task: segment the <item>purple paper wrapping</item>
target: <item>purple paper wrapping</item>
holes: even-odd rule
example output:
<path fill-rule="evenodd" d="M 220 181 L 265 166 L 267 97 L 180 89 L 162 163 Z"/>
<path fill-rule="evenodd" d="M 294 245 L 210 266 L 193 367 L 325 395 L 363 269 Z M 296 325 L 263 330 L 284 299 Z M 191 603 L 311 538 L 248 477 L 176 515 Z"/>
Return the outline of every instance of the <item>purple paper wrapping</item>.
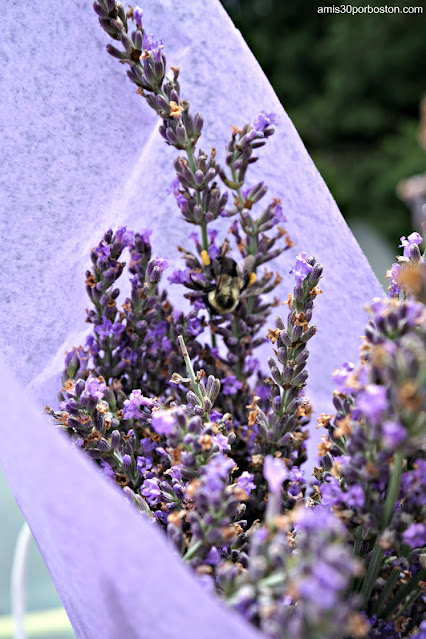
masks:
<path fill-rule="evenodd" d="M 177 555 L 173 553 L 163 533 L 145 519 L 124 499 L 120 490 L 103 478 L 93 462 L 74 448 L 66 438 L 47 426 L 46 420 L 31 401 L 23 401 L 25 391 L 0 362 L 0 404 L 14 407 L 9 417 L 2 420 L 2 445 L 0 449 L 0 463 L 38 544 L 78 639 L 215 639 L 227 637 L 254 639 L 260 635 L 220 602 L 202 589 Z"/>
<path fill-rule="evenodd" d="M 165 190 L 173 178 L 174 149 L 168 148 L 157 132 L 157 119 L 126 77 L 124 68 L 104 52 L 108 39 L 87 2 L 44 0 L 41 7 L 25 0 L 18 5 L 8 3 L 3 12 L 2 56 L 10 61 L 3 76 L 0 122 L 4 135 L 2 185 L 3 232 L 7 269 L 2 269 L 0 291 L 4 301 L 1 331 L 2 350 L 23 383 L 29 383 L 43 402 L 54 400 L 64 350 L 84 341 L 86 300 L 83 279 L 89 251 L 107 227 L 125 224 L 136 230 L 150 225 L 154 229 L 153 242 L 157 255 L 172 258 L 171 270 L 179 263 L 176 245 L 187 243 L 188 225 L 184 223 L 172 197 L 166 197 Z M 275 266 L 285 278 L 278 293 L 284 301 L 293 286 L 288 272 L 300 249 L 313 253 L 324 266 L 323 295 L 317 299 L 314 321 L 320 330 L 311 344 L 309 392 L 316 414 L 328 409 L 333 386 L 330 373 L 344 360 L 356 358 L 365 320 L 363 305 L 382 290 L 260 67 L 218 1 L 190 0 L 179 4 L 168 0 L 150 0 L 144 11 L 148 31 L 164 39 L 169 64 L 181 65 L 182 94 L 206 117 L 200 148 L 217 147 L 219 158 L 230 135 L 230 126 L 252 121 L 261 108 L 278 113 L 278 129 L 252 170 L 252 181 L 266 177 L 271 196 L 281 197 L 295 248 L 285 253 Z M 181 306 L 182 287 L 171 285 L 171 298 Z M 271 348 L 266 344 L 261 354 L 265 360 Z M 228 220 L 218 220 L 217 225 L 228 228 Z"/>
<path fill-rule="evenodd" d="M 107 35 L 100 29 L 89 3 L 69 0 L 38 3 L 24 0 L 18 4 L 7 3 L 3 9 L 0 57 L 8 63 L 3 69 L 0 121 L 3 137 L 0 188 L 4 266 L 0 274 L 1 313 L 0 345 L 11 369 L 42 403 L 54 402 L 65 350 L 84 341 L 86 300 L 83 281 L 89 251 L 107 227 L 126 224 L 135 230 L 152 225 L 155 253 L 171 258 L 171 269 L 179 264 L 175 246 L 186 242 L 187 229 L 173 200 L 164 193 L 173 176 L 174 149 L 167 148 L 157 132 L 158 122 L 125 76 L 124 69 L 104 52 Z M 5 368 L 1 390 L 5 415 L 0 460 L 12 488 L 31 527 L 79 637 L 153 637 L 184 637 L 257 636 L 201 589 L 167 547 L 159 532 L 144 523 L 113 488 L 105 485 L 93 467 L 47 426 L 30 405 L 28 394 L 11 381 Z M 183 96 L 206 118 L 201 148 L 217 147 L 219 157 L 230 135 L 230 126 L 253 120 L 261 109 L 278 113 L 278 129 L 252 171 L 252 182 L 266 178 L 271 195 L 282 198 L 288 229 L 297 247 L 283 255 L 275 266 L 284 277 L 279 293 L 284 301 L 292 285 L 288 272 L 299 250 L 309 251 L 324 265 L 323 295 L 316 299 L 314 322 L 320 328 L 310 350 L 308 395 L 312 398 L 316 414 L 330 410 L 333 369 L 346 359 L 356 359 L 365 320 L 363 304 L 383 292 L 260 67 L 217 0 L 188 0 L 179 4 L 168 0 L 151 0 L 144 9 L 148 30 L 164 39 L 169 64 L 180 65 Z M 170 287 L 172 301 L 179 302 L 180 288 Z M 265 344 L 260 357 L 265 360 L 271 348 Z"/>

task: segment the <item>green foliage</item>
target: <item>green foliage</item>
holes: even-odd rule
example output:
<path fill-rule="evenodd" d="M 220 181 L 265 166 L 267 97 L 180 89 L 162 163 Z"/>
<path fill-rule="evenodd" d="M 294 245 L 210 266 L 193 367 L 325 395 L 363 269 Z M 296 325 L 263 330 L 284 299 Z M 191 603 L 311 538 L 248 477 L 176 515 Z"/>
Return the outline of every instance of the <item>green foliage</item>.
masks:
<path fill-rule="evenodd" d="M 391 14 L 318 14 L 318 3 L 293 0 L 223 0 L 223 4 L 243 34 L 270 80 L 346 218 L 365 218 L 395 243 L 395 238 L 410 231 L 410 213 L 394 194 L 398 180 L 425 171 L 425 157 L 417 142 L 417 132 L 420 100 L 426 89 L 424 62 L 426 58 L 426 7 L 421 15 Z M 379 5 L 424 6 L 421 1 L 391 3 L 370 0 L 363 2 L 350 2 L 354 6 Z M 322 5 L 333 5 L 327 0 Z"/>

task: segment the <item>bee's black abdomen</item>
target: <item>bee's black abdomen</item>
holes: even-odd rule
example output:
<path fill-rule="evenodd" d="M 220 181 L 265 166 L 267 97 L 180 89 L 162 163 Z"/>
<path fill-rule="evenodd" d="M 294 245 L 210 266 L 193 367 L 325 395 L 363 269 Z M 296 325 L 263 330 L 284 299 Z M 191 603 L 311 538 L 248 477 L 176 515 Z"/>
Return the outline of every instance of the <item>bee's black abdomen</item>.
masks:
<path fill-rule="evenodd" d="M 239 300 L 239 288 L 228 284 L 220 290 L 215 289 L 208 294 L 208 302 L 211 309 L 216 315 L 223 315 L 233 311 L 238 306 Z"/>
<path fill-rule="evenodd" d="M 233 297 L 230 295 L 218 295 L 217 298 L 217 303 L 220 307 L 228 312 L 234 309 L 236 305 L 236 301 L 238 304 L 238 298 L 237 300 Z"/>

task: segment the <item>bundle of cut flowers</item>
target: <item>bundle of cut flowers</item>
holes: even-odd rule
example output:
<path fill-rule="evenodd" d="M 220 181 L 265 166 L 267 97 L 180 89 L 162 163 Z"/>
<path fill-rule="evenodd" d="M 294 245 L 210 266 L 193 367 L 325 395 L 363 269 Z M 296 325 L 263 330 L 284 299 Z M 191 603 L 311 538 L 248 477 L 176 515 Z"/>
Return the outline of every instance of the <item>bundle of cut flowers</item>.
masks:
<path fill-rule="evenodd" d="M 90 303 L 87 319 L 92 329 L 84 345 L 67 352 L 58 409 L 48 408 L 54 422 L 98 465 L 106 480 L 121 485 L 125 498 L 167 536 L 170 544 L 204 587 L 272 638 L 288 639 L 379 637 L 426 637 L 426 456 L 426 258 L 419 249 L 423 239 L 417 232 L 401 239 L 403 254 L 389 271 L 389 297 L 372 301 L 358 364 L 346 362 L 335 372 L 334 415 L 320 414 L 318 427 L 323 429 L 317 467 L 305 473 L 306 445 L 312 413 L 307 387 L 310 339 L 315 339 L 314 307 L 324 269 L 309 252 L 298 252 L 291 273 L 274 273 L 265 266 L 284 251 L 293 250 L 280 200 L 268 197 L 265 182 L 250 184 L 250 166 L 274 131 L 275 115 L 263 112 L 241 128 L 234 127 L 222 158 L 199 147 L 204 121 L 181 96 L 178 67 L 167 70 L 164 45 L 146 30 L 141 8 L 127 8 L 114 0 L 96 0 L 93 7 L 105 32 L 116 42 L 106 48 L 125 68 L 139 95 L 159 115 L 161 137 L 178 151 L 174 163 L 176 177 L 168 191 L 191 231 L 182 252 L 182 268 L 170 273 L 167 256 L 156 256 L 149 228 L 108 230 L 91 253 L 85 284 Z M 290 291 L 283 316 L 276 314 L 281 301 L 270 295 L 284 277 Z M 180 287 L 189 313 L 174 308 L 167 296 L 171 286 Z M 269 371 L 262 371 L 256 356 L 256 348 L 269 339 Z M 128 296 L 120 297 L 118 280 L 127 286 Z"/>

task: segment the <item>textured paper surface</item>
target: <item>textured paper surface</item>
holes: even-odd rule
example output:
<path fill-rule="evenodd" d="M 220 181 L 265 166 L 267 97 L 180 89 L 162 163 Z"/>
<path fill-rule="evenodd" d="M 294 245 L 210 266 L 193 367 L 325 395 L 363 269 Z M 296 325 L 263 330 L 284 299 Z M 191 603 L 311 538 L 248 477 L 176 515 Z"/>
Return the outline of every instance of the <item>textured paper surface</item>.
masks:
<path fill-rule="evenodd" d="M 103 50 L 109 37 L 102 31 L 88 2 L 44 0 L 41 6 L 25 0 L 17 5 L 8 2 L 3 13 L 2 55 L 10 62 L 3 74 L 0 125 L 4 133 L 1 174 L 3 246 L 7 268 L 1 271 L 2 322 L 1 349 L 23 383 L 31 383 L 42 403 L 53 399 L 64 350 L 83 342 L 86 300 L 83 281 L 89 250 L 109 225 L 127 224 L 134 229 L 152 226 L 155 253 L 172 258 L 172 267 L 178 264 L 176 244 L 185 242 L 189 226 L 182 221 L 173 198 L 164 193 L 173 176 L 172 161 L 177 151 L 166 146 L 157 131 L 158 121 L 126 77 L 124 68 Z M 148 31 L 165 39 L 168 64 L 181 65 L 182 94 L 206 117 L 201 147 L 217 146 L 219 158 L 230 135 L 230 124 L 240 125 L 255 118 L 260 109 L 277 112 L 279 122 L 276 132 L 253 170 L 252 181 L 266 177 L 271 196 L 281 197 L 295 248 L 283 255 L 277 266 L 284 277 L 279 294 L 284 301 L 291 287 L 290 269 L 298 251 L 307 250 L 324 264 L 323 295 L 316 301 L 315 320 L 320 330 L 311 344 L 309 395 L 313 398 L 317 413 L 329 406 L 332 389 L 331 373 L 343 360 L 356 358 L 365 320 L 363 305 L 381 290 L 295 130 L 253 56 L 217 0 L 187 0 L 178 4 L 168 0 L 150 0 L 144 8 Z M 183 289 L 174 284 L 169 290 L 176 303 Z M 229 221 L 217 220 L 218 226 L 229 226 Z M 268 344 L 263 350 L 263 360 L 268 356 Z"/>
<path fill-rule="evenodd" d="M 235 614 L 202 589 L 177 554 L 173 554 L 164 534 L 154 525 L 147 522 L 123 497 L 120 490 L 105 481 L 93 463 L 73 447 L 65 437 L 47 426 L 46 421 L 31 401 L 23 402 L 24 390 L 0 363 L 0 400 L 3 406 L 12 404 L 15 408 L 9 419 L 2 422 L 2 445 L 0 449 L 0 462 L 43 555 L 78 639 L 217 639 L 227 637 L 254 639 L 260 635 Z"/>
<path fill-rule="evenodd" d="M 125 224 L 137 230 L 152 225 L 155 253 L 172 259 L 172 268 L 178 265 L 175 245 L 184 243 L 188 231 L 172 199 L 164 193 L 173 176 L 172 161 L 176 154 L 164 144 L 157 131 L 158 122 L 126 77 L 122 66 L 104 52 L 108 37 L 100 28 L 88 2 L 67 0 L 24 1 L 3 7 L 0 52 L 2 67 L 0 125 L 2 132 L 0 189 L 3 266 L 0 272 L 1 317 L 0 346 L 12 370 L 42 404 L 54 402 L 64 350 L 83 342 L 85 330 L 84 270 L 88 264 L 88 252 L 107 227 Z M 239 636 L 233 617 L 221 612 L 218 603 L 205 596 L 165 546 L 159 533 L 143 525 L 116 493 L 96 479 L 92 469 L 38 419 L 22 391 L 9 389 L 8 373 L 0 387 L 10 419 L 4 425 L 1 462 L 13 490 L 33 530 L 61 596 L 80 637 L 97 638 L 96 624 L 103 619 L 108 629 L 101 637 L 122 637 L 117 628 L 126 627 L 126 637 L 202 637 Z M 261 109 L 278 113 L 278 129 L 254 169 L 251 180 L 266 178 L 272 196 L 281 197 L 295 249 L 284 254 L 276 266 L 284 277 L 280 292 L 283 301 L 291 287 L 290 268 L 299 250 L 307 250 L 325 265 L 324 295 L 317 299 L 315 321 L 320 330 L 311 347 L 309 394 L 317 414 L 330 408 L 333 369 L 346 359 L 356 359 L 365 321 L 363 304 L 382 291 L 295 131 L 259 66 L 217 0 L 150 0 L 144 8 L 148 30 L 165 39 L 168 63 L 181 66 L 182 93 L 206 118 L 201 147 L 217 146 L 219 158 L 230 135 L 230 126 L 253 120 Z M 174 302 L 182 290 L 175 286 L 170 291 Z M 270 351 L 267 345 L 261 353 L 264 361 Z"/>

